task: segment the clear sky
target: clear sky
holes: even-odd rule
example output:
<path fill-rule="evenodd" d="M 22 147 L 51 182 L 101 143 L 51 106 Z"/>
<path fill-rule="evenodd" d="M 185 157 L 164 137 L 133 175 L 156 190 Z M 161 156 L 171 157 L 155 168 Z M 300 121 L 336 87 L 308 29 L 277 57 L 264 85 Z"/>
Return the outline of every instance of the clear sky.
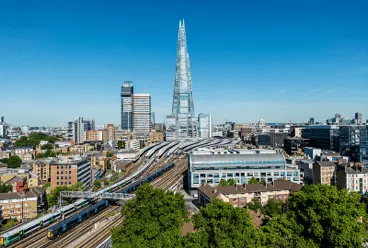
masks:
<path fill-rule="evenodd" d="M 185 20 L 192 71 L 193 93 L 196 113 L 211 113 L 216 124 L 226 120 L 238 122 L 256 122 L 261 116 L 266 122 L 305 121 L 312 117 L 320 121 L 339 113 L 350 118 L 356 111 L 363 112 L 363 118 L 368 119 L 368 4 L 367 0 L 335 1 L 312 0 L 268 1 L 170 1 L 107 1 L 80 0 L 76 1 L 20 1 L 0 1 L 0 115 L 5 115 L 7 122 L 20 125 L 59 125 L 79 116 L 95 118 L 98 124 L 120 123 L 120 88 L 124 80 L 133 80 L 136 93 L 150 93 L 152 97 L 152 109 L 156 114 L 156 122 L 162 121 L 165 114 L 170 114 L 174 82 L 178 24 L 181 17 Z"/>

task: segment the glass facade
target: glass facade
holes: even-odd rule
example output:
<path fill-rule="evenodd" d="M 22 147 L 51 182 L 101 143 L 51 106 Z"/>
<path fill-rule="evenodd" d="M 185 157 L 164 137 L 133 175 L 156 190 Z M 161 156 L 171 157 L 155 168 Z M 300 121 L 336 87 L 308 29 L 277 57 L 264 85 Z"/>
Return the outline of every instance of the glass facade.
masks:
<path fill-rule="evenodd" d="M 133 86 L 131 81 L 126 81 L 121 88 L 121 129 L 124 130 L 128 130 L 132 131 L 133 129 Z"/>
<path fill-rule="evenodd" d="M 197 137 L 196 126 L 196 121 L 194 113 L 194 106 L 192 94 L 192 85 L 190 67 L 189 55 L 187 51 L 187 46 L 185 26 L 184 21 L 179 21 L 178 41 L 176 67 L 175 81 L 173 98 L 172 111 L 172 115 L 168 116 L 169 119 L 171 116 L 175 116 L 175 124 L 173 132 L 168 133 L 166 138 L 169 140 L 191 138 Z"/>

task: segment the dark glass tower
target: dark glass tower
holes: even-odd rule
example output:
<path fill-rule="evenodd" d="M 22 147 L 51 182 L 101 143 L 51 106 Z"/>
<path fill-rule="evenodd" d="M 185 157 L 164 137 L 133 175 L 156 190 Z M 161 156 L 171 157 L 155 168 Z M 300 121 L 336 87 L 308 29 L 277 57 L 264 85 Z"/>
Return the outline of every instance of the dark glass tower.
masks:
<path fill-rule="evenodd" d="M 133 83 L 130 81 L 126 81 L 121 88 L 121 129 L 124 130 L 128 130 L 132 131 L 133 129 Z"/>

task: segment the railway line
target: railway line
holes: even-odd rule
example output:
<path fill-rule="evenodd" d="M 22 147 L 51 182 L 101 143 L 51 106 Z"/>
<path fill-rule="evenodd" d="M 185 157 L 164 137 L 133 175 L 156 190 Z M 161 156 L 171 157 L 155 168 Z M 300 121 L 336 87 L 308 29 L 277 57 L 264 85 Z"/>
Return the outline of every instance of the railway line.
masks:
<path fill-rule="evenodd" d="M 144 151 L 139 158 L 128 166 L 125 175 L 121 181 L 103 189 L 103 192 L 111 191 L 121 192 L 130 185 L 153 174 L 158 174 L 150 183 L 155 187 L 167 190 L 180 183 L 186 169 L 187 171 L 188 161 L 187 154 L 181 152 L 201 147 L 212 145 L 212 139 L 199 141 L 182 143 L 178 142 L 168 142 L 156 143 L 152 146 L 146 147 Z M 90 231 L 94 223 L 101 221 L 105 218 L 103 213 L 115 211 L 116 206 L 109 206 L 100 213 L 94 215 L 72 229 L 63 234 L 56 240 L 50 240 L 46 238 L 47 230 L 52 224 L 47 226 L 43 226 L 25 238 L 24 237 L 18 242 L 9 247 L 65 247 L 71 241 Z M 110 229 L 115 224 L 109 223 L 108 232 L 102 231 L 92 237 L 87 238 L 87 240 L 82 241 L 80 247 L 93 247 L 110 235 Z M 168 164 L 175 163 L 172 169 L 166 169 Z M 166 172 L 160 174 L 154 173 L 165 169 Z M 117 219 L 116 222 L 121 223 L 123 219 Z M 80 210 L 78 209 L 74 214 L 78 214 Z M 173 154 L 182 154 L 173 156 Z M 80 200 L 76 202 L 79 202 L 84 200 Z"/>

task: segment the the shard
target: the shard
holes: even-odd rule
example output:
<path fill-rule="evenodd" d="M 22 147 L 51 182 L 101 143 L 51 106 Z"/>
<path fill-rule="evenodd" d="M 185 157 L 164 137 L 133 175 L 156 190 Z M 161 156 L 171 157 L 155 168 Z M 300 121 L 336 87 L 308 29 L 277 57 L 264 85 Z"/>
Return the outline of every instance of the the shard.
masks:
<path fill-rule="evenodd" d="M 173 97 L 172 114 L 166 117 L 166 139 L 169 140 L 195 138 L 197 134 L 196 129 L 196 120 L 194 112 L 194 106 L 192 92 L 192 86 L 189 56 L 187 49 L 186 33 L 185 28 L 184 20 L 179 22 L 178 41 L 176 65 L 176 69 L 174 91 Z"/>

